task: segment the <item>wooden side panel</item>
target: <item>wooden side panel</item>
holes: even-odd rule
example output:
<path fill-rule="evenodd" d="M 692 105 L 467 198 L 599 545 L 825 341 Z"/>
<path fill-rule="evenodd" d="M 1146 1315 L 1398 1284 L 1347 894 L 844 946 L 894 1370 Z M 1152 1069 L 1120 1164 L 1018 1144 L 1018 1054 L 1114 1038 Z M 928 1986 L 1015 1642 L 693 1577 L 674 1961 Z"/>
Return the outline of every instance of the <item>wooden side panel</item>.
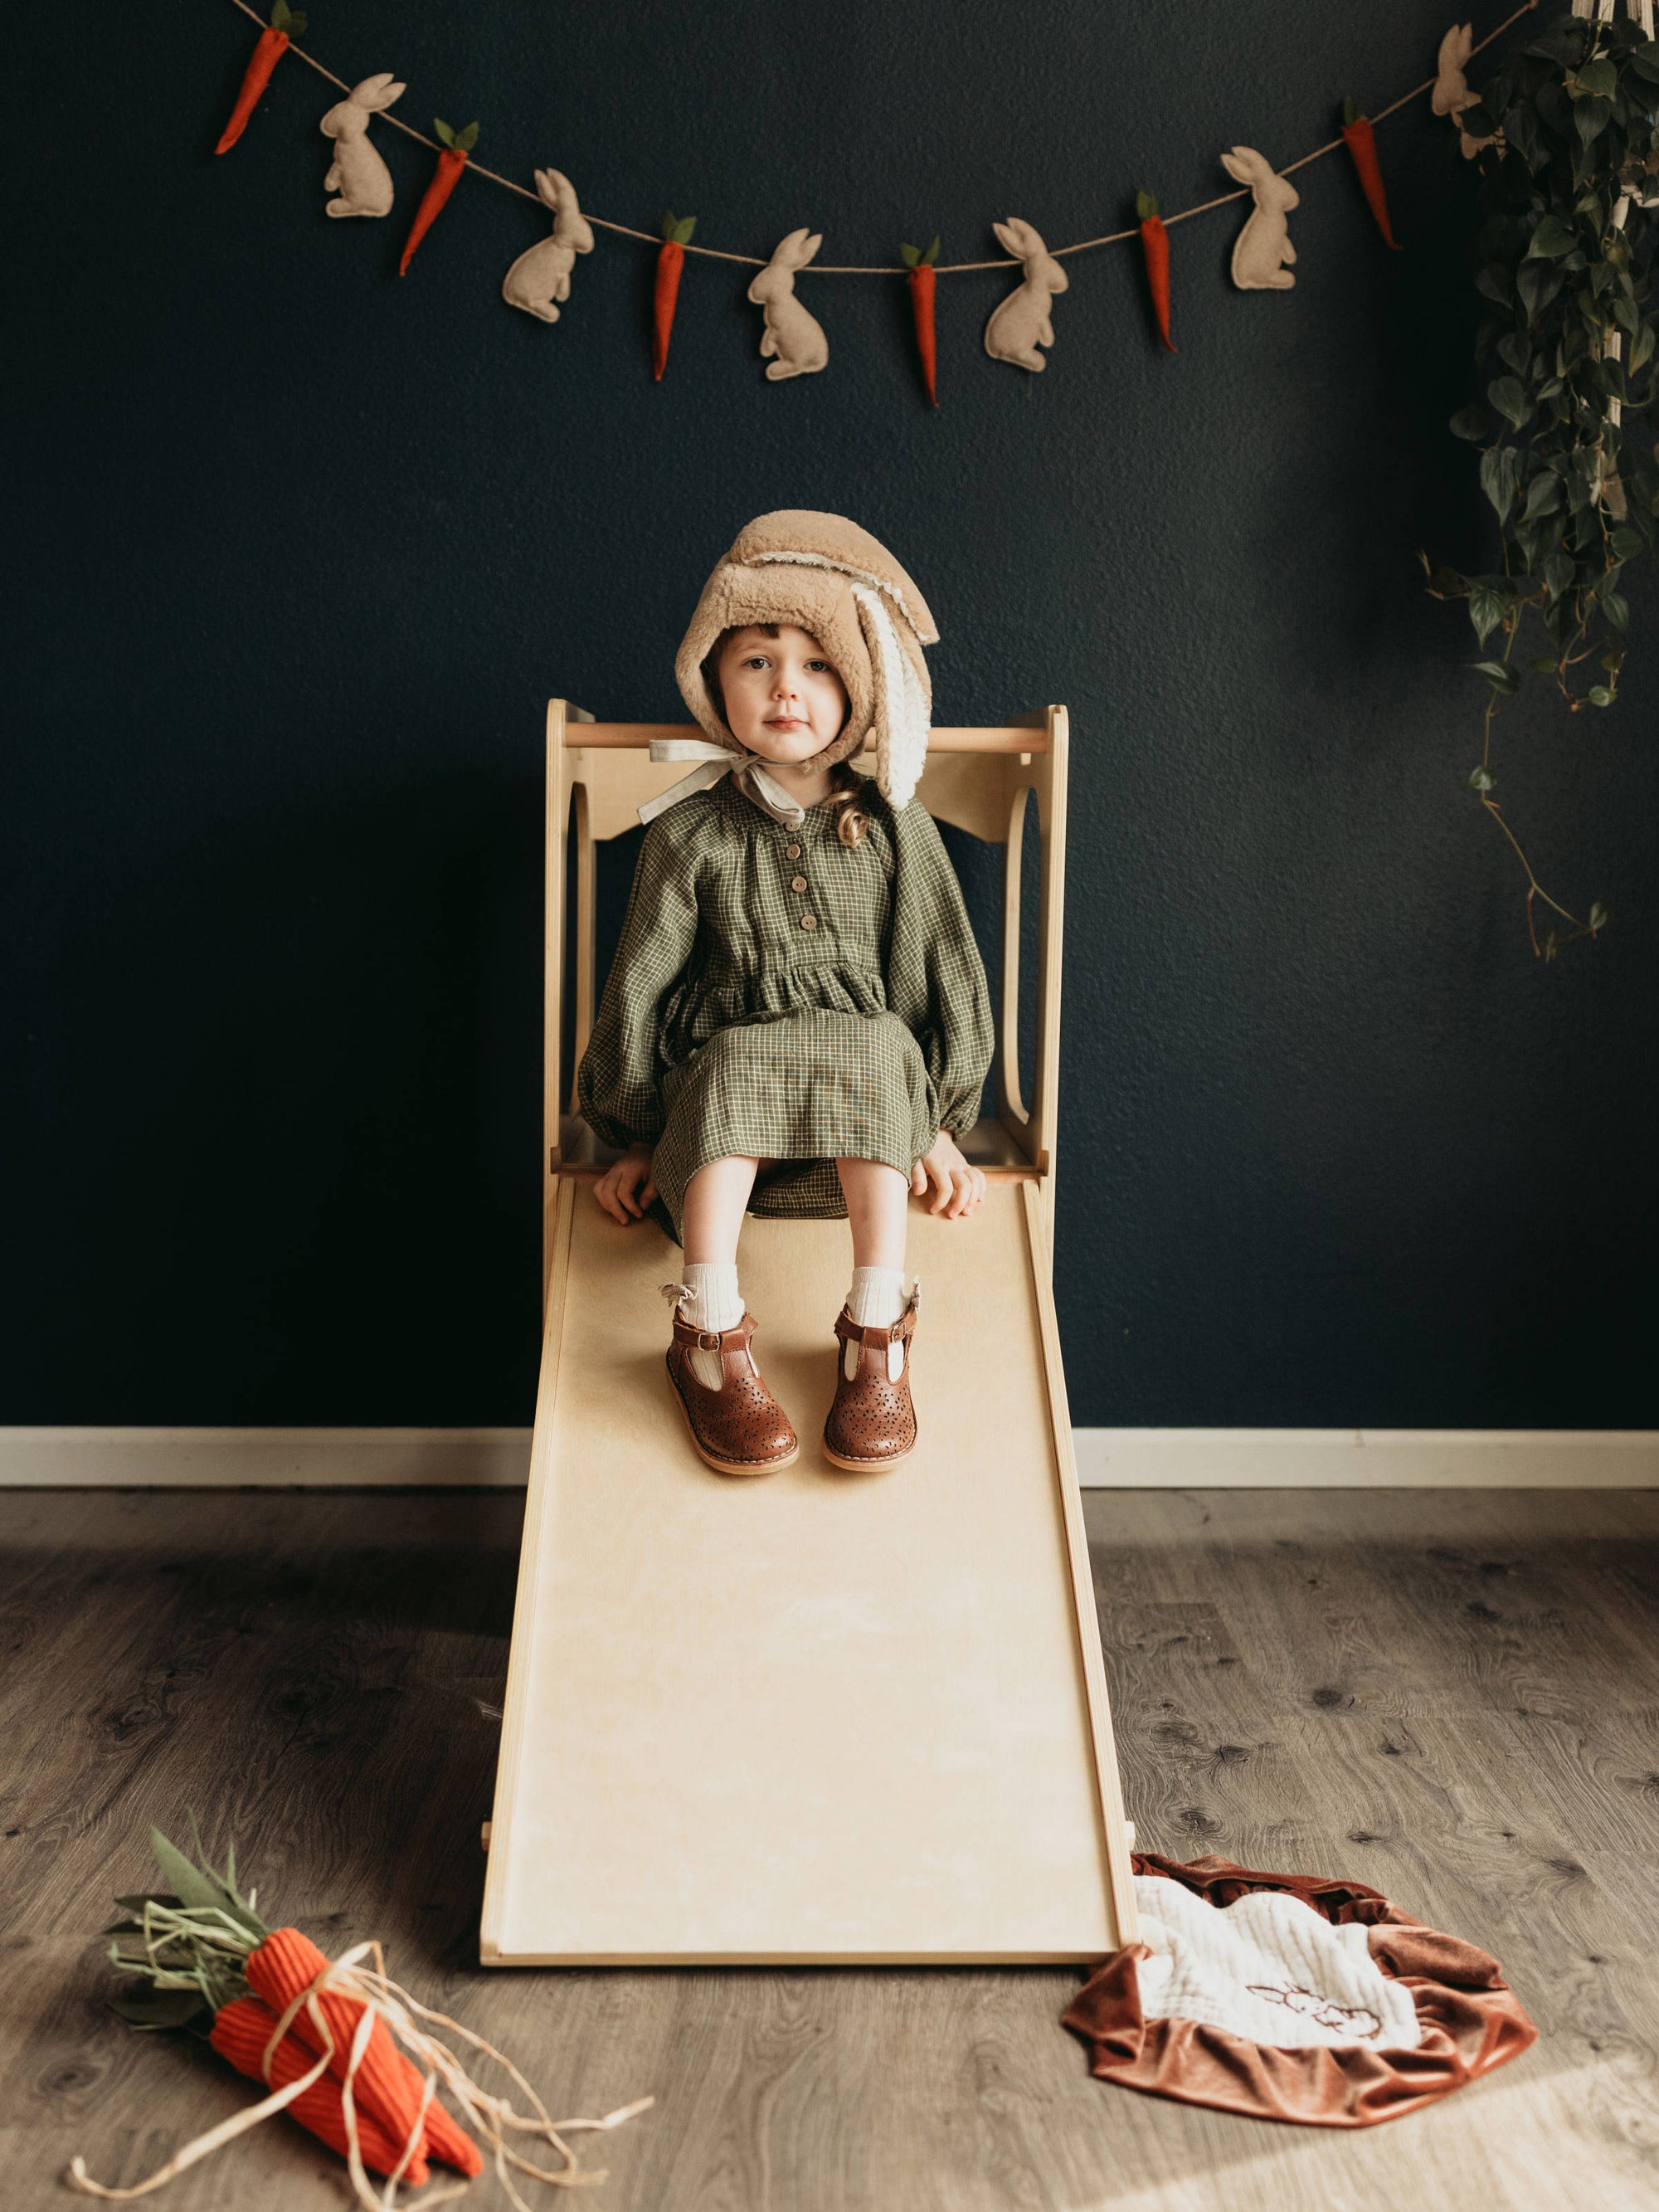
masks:
<path fill-rule="evenodd" d="M 676 1255 L 651 1224 L 620 1230 L 580 1189 L 568 1223 L 568 1261 L 550 1324 L 489 1868 L 483 1955 L 492 1963 L 1082 1960 L 1114 1948 L 1128 1929 L 1127 1844 L 1091 1672 L 1100 1666 L 1074 1491 L 1055 1346 L 1044 1316 L 1046 1255 L 1021 1183 L 997 1183 L 973 1223 L 948 1224 L 914 1212 L 911 1255 L 924 1291 L 914 1372 L 923 1440 L 913 1460 L 883 1477 L 848 1478 L 828 1468 L 817 1448 L 835 1374 L 831 1326 L 848 1267 L 844 1224 L 750 1222 L 743 1265 L 765 1370 L 804 1439 L 798 1465 L 758 1482 L 723 1481 L 693 1456 L 662 1366 L 665 1329 L 657 1289 Z"/>

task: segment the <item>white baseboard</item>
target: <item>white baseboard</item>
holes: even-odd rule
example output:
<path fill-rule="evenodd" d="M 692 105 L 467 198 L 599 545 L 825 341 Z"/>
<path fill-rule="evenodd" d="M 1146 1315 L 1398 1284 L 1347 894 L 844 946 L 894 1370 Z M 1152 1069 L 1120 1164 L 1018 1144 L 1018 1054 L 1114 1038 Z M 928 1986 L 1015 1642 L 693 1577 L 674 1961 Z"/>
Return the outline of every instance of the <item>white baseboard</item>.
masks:
<path fill-rule="evenodd" d="M 1073 1431 L 1079 1476 L 1084 1486 L 1127 1488 L 1279 1488 L 1406 1487 L 1659 1488 L 1659 1431 L 1553 1431 L 1086 1428 Z M 374 1428 L 0 1427 L 0 1487 L 243 1487 L 519 1486 L 527 1480 L 529 1428 Z"/>
<path fill-rule="evenodd" d="M 1659 1431 L 1518 1431 L 1279 1428 L 1199 1429 L 1101 1427 L 1073 1431 L 1079 1479 L 1083 1486 L 1123 1488 L 1358 1488 L 1387 1487 L 1659 1488 Z"/>
<path fill-rule="evenodd" d="M 0 1427 L 0 1487 L 232 1487 L 521 1486 L 526 1482 L 532 1431 L 527 1428 Z"/>

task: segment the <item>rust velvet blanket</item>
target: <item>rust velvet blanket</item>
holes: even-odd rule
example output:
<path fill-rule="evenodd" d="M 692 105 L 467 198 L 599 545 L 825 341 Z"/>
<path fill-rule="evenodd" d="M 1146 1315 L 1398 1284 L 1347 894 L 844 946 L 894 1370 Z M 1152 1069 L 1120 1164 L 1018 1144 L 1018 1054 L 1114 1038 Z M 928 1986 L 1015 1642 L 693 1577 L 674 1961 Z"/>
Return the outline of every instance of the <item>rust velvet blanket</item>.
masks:
<path fill-rule="evenodd" d="M 1358 2128 L 1416 2111 L 1527 2051 L 1538 2032 L 1505 1982 L 1496 1960 L 1473 1945 L 1415 1922 L 1380 1893 L 1357 1882 L 1253 1871 L 1212 1856 L 1185 1864 L 1150 1854 L 1135 1854 L 1135 1875 L 1170 1879 L 1216 1906 L 1225 1907 L 1252 1891 L 1273 1890 L 1297 1896 L 1334 1925 L 1363 1924 L 1375 1964 L 1409 1988 L 1418 2016 L 1420 2039 L 1413 2049 L 1274 2049 L 1190 2020 L 1143 2018 L 1137 1962 L 1152 1954 L 1146 1945 L 1129 1945 L 1095 1967 L 1063 2020 L 1091 2048 L 1091 2071 L 1098 2078 L 1175 2100 L 1304 2125 Z"/>

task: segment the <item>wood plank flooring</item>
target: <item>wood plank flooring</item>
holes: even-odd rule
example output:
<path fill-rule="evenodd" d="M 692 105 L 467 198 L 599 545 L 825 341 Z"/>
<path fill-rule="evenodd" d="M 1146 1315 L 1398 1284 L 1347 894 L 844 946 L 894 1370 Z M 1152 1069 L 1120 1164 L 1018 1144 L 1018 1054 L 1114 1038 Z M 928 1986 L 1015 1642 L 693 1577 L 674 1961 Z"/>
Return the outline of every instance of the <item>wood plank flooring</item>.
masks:
<path fill-rule="evenodd" d="M 560 2112 L 600 2111 L 648 2090 L 659 2105 L 593 2152 L 611 2178 L 590 2200 L 604 2212 L 1520 2212 L 1659 2207 L 1659 1498 L 1638 1492 L 1095 1492 L 1087 1516 L 1129 1808 L 1144 1848 L 1359 1878 L 1500 1956 L 1544 2033 L 1527 2058 L 1428 2113 L 1352 2138 L 1291 2130 L 1139 2098 L 1089 2081 L 1081 2049 L 1057 2024 L 1074 1978 L 1046 1971 L 486 1973 L 475 1964 L 477 1914 L 521 1505 L 519 1493 L 0 1492 L 0 2209 L 72 2204 L 58 2176 L 76 2150 L 100 2179 L 133 2181 L 251 2092 L 182 2037 L 135 2037 L 103 2009 L 107 1899 L 149 1881 L 148 1823 L 177 1831 L 194 1802 L 212 1837 L 231 1834 L 266 1904 L 336 1948 L 351 1934 L 385 1936 L 393 1972 L 518 2054 Z M 348 2203 L 338 2164 L 280 2120 L 156 2197 L 179 2212 L 333 2212 Z M 503 2202 L 485 2181 L 465 2201 Z"/>

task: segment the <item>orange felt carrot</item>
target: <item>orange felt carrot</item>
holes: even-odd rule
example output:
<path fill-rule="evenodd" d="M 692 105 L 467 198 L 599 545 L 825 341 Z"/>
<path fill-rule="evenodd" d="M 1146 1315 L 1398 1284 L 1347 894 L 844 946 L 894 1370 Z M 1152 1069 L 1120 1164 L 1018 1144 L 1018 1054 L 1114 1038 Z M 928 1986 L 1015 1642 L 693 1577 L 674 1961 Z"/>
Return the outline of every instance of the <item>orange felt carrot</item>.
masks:
<path fill-rule="evenodd" d="M 929 403 L 937 407 L 935 319 L 936 263 L 941 243 L 937 234 L 925 252 L 905 243 L 900 249 L 907 268 L 917 345 Z"/>
<path fill-rule="evenodd" d="M 398 2049 L 383 2020 L 374 2019 L 353 2085 L 356 2105 L 374 2118 L 388 2136 L 401 2144 L 412 2131 L 424 2093 L 422 2077 L 410 2060 Z M 295 1928 L 273 1930 L 246 1959 L 244 1972 L 249 1986 L 278 2016 L 326 1970 L 329 1963 L 313 1943 Z M 427 2148 L 433 2154 L 468 2175 L 482 2171 L 482 2157 L 471 2141 L 435 2103 L 428 2105 L 425 2118 Z M 360 2001 L 328 1991 L 316 1999 L 335 2046 L 328 2064 L 331 2075 L 343 2080 L 364 2007 Z M 319 2055 L 322 2045 L 315 2023 L 303 2007 L 291 2022 L 288 2033 Z"/>
<path fill-rule="evenodd" d="M 270 27 L 263 30 L 247 66 L 234 106 L 214 150 L 222 155 L 239 141 L 279 60 L 293 40 L 306 32 L 307 15 L 289 10 L 285 0 L 275 0 Z"/>
<path fill-rule="evenodd" d="M 218 2009 L 210 2037 L 211 2047 L 247 2078 L 265 2084 L 264 2059 L 279 2017 L 256 1996 L 238 1998 Z M 301 2094 L 286 2109 L 294 2118 L 343 2156 L 349 2154 L 341 2087 L 331 2072 Z M 386 2129 L 363 2106 L 354 2081 L 355 2115 L 360 2150 L 366 2166 L 388 2177 L 402 2165 L 406 2136 L 395 2142 Z M 318 2055 L 296 2039 L 289 2030 L 272 2051 L 268 2082 L 272 2089 L 284 2088 L 312 2070 Z M 410 2186 L 423 2186 L 430 2173 L 419 2144 L 402 2172 Z"/>
<path fill-rule="evenodd" d="M 398 274 L 404 275 L 416 251 L 453 193 L 471 150 L 477 140 L 479 127 L 477 120 L 458 133 L 441 119 L 434 118 L 434 129 L 441 143 L 435 172 L 422 194 L 400 259 Z"/>
<path fill-rule="evenodd" d="M 1393 234 L 1370 119 L 1359 113 L 1356 104 L 1351 98 L 1345 100 L 1341 135 L 1347 144 L 1366 199 L 1383 239 L 1391 250 L 1401 250 Z"/>
<path fill-rule="evenodd" d="M 653 377 L 660 381 L 665 372 L 684 258 L 684 246 L 690 241 L 696 227 L 696 217 L 677 218 L 668 210 L 663 217 L 654 285 L 653 355 Z"/>
<path fill-rule="evenodd" d="M 1158 215 L 1158 202 L 1154 195 L 1143 191 L 1137 194 L 1136 206 L 1148 283 L 1157 324 L 1164 346 L 1173 354 L 1177 350 L 1171 341 L 1169 248 L 1166 227 Z"/>

